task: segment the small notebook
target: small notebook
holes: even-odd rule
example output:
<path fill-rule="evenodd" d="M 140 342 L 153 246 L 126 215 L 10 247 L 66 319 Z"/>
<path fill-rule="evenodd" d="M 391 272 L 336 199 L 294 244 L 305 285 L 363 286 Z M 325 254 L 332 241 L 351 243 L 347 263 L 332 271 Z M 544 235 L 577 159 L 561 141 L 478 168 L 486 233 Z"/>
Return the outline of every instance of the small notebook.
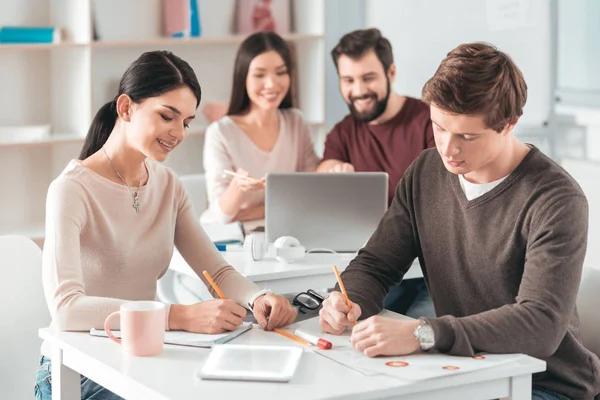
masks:
<path fill-rule="evenodd" d="M 228 332 L 221 334 L 203 334 L 180 331 L 169 331 L 165 332 L 165 344 L 170 344 L 188 346 L 209 348 L 216 344 L 226 343 L 252 328 L 252 323 L 245 322 L 234 331 Z M 94 336 L 108 337 L 105 331 L 92 328 L 89 333 Z M 111 331 L 118 338 L 120 338 L 120 331 Z"/>

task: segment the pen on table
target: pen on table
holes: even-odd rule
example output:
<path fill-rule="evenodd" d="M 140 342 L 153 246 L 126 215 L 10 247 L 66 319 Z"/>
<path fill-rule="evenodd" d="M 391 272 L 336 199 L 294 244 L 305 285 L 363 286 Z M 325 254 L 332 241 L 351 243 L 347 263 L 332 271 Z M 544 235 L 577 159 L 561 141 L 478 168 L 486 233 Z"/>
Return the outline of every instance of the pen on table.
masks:
<path fill-rule="evenodd" d="M 309 342 L 303 339 L 302 339 L 295 335 L 280 329 L 274 329 L 274 333 L 275 332 L 284 336 L 299 343 L 310 346 Z M 204 270 L 203 273 L 204 276 L 215 291 L 221 299 L 227 299 L 223 293 L 218 286 L 214 281 L 208 272 L 208 271 Z"/>
<path fill-rule="evenodd" d="M 345 298 L 347 306 L 348 306 L 349 310 L 351 309 L 351 304 L 348 296 L 341 278 L 341 276 L 336 266 L 334 264 L 333 268 L 339 285 L 342 293 Z M 353 325 L 357 325 L 357 321 L 353 321 Z"/>
<path fill-rule="evenodd" d="M 296 329 L 293 333 L 297 336 L 309 342 L 314 345 L 323 350 L 327 350 L 332 348 L 332 343 L 326 340 L 313 335 L 307 333 L 300 330 Z"/>
<path fill-rule="evenodd" d="M 253 182 L 258 183 L 260 182 L 260 180 L 247 176 L 241 174 L 228 170 L 224 170 L 224 173 L 233 176 L 243 179 Z"/>
<path fill-rule="evenodd" d="M 300 343 L 304 345 L 310 346 L 311 344 L 310 342 L 294 334 L 288 332 L 284 330 L 277 328 L 273 331 L 284 336 L 290 339 Z"/>

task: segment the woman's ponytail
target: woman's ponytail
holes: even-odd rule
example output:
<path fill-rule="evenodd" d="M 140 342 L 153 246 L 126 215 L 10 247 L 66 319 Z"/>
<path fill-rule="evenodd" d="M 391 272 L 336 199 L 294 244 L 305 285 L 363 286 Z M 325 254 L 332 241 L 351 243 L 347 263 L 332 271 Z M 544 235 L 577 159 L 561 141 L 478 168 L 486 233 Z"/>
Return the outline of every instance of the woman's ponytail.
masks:
<path fill-rule="evenodd" d="M 108 139 L 115 125 L 117 118 L 116 101 L 110 101 L 100 108 L 93 120 L 86 137 L 79 157 L 80 160 L 84 160 L 101 149 Z"/>

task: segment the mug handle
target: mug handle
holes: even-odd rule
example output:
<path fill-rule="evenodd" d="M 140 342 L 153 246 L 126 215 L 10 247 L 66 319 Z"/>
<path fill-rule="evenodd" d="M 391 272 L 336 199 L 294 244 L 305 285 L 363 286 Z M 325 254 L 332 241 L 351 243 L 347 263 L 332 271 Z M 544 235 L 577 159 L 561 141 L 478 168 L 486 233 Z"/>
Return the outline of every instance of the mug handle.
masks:
<path fill-rule="evenodd" d="M 114 336 L 109 327 L 110 325 L 110 320 L 115 316 L 120 315 L 120 311 L 115 311 L 108 316 L 105 321 L 104 326 L 105 331 L 110 339 L 117 343 L 117 344 L 121 344 L 121 339 L 118 338 Z"/>

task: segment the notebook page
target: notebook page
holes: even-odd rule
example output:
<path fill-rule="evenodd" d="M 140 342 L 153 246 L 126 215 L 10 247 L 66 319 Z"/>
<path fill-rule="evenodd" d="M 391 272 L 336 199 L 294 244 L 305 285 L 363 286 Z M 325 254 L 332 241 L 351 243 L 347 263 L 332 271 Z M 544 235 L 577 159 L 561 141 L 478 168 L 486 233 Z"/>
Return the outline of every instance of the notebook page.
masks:
<path fill-rule="evenodd" d="M 181 331 L 169 331 L 165 332 L 165 343 L 169 344 L 199 347 L 213 347 L 211 345 L 225 343 L 233 339 L 243 333 L 247 331 L 252 327 L 252 323 L 245 322 L 234 331 L 218 334 L 204 334 Z M 90 332 L 91 335 L 95 336 L 108 337 L 105 331 L 92 328 Z M 116 330 L 112 331 L 113 335 L 120 339 L 120 331 Z"/>

